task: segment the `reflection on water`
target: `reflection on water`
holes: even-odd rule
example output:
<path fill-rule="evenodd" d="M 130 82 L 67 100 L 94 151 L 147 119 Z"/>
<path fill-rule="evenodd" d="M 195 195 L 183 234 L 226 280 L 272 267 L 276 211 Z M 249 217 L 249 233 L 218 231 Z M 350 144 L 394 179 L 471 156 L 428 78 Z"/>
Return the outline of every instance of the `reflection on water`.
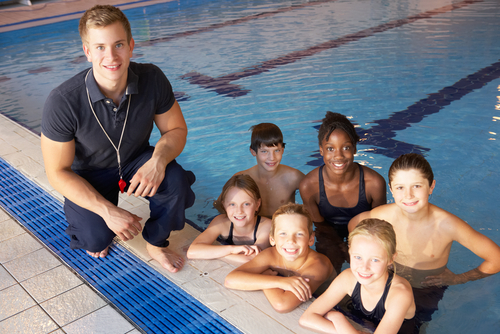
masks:
<path fill-rule="evenodd" d="M 188 218 L 203 227 L 218 213 L 211 205 L 229 177 L 238 171 L 250 168 L 256 161 L 249 151 L 250 126 L 262 122 L 272 122 L 280 126 L 287 144 L 282 163 L 308 173 L 319 163 L 316 125 L 328 109 L 349 116 L 364 140 L 360 143 L 356 160 L 379 171 L 385 178 L 394 157 L 414 150 L 425 154 L 433 167 L 438 185 L 433 195 L 433 202 L 467 221 L 500 244 L 496 219 L 500 214 L 498 141 L 493 140 L 500 131 L 499 64 L 500 36 L 500 3 L 495 0 L 476 1 L 426 0 L 384 1 L 344 0 L 319 2 L 254 0 L 222 0 L 206 2 L 188 0 L 127 10 L 137 44 L 133 61 L 155 63 L 168 75 L 189 126 L 187 146 L 177 161 L 198 176 L 193 188 L 197 196 L 196 204 L 188 212 Z M 76 20 L 0 34 L 0 112 L 39 133 L 42 105 L 52 88 L 90 66 L 83 55 Z M 496 276 L 448 289 L 427 329 L 427 333 L 443 333 L 443 328 L 455 328 L 459 323 L 464 332 L 490 332 L 498 323 L 499 310 L 500 278 Z M 469 251 L 453 246 L 449 267 L 455 273 L 465 272 L 481 263 Z M 356 36 L 347 43 L 309 54 L 301 54 L 290 63 L 282 57 L 347 37 Z M 219 95 L 213 81 L 221 78 L 218 83 L 234 85 L 246 94 Z M 423 13 L 452 4 L 456 7 L 416 20 L 407 20 Z M 481 322 L 462 323 L 464 313 L 476 318 Z M 388 27 L 391 22 L 403 23 L 382 31 L 372 30 L 377 27 Z M 487 294 L 480 291 L 484 283 L 491 287 Z M 151 142 L 157 142 L 160 134 L 155 130 Z"/>

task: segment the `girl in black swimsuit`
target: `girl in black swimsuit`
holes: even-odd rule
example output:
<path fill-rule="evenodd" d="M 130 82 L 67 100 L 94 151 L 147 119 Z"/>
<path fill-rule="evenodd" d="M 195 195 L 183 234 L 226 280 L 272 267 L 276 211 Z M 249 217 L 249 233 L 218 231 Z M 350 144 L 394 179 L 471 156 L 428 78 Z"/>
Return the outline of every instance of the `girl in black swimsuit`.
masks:
<path fill-rule="evenodd" d="M 258 186 L 249 175 L 235 175 L 225 184 L 218 200 L 223 213 L 215 217 L 204 232 L 195 239 L 188 250 L 187 255 L 188 259 L 207 259 L 226 258 L 238 263 L 248 262 L 262 250 L 270 246 L 269 239 L 269 233 L 272 220 L 258 215 L 261 204 L 261 198 Z M 218 239 L 223 243 L 216 245 L 212 244 Z"/>
<path fill-rule="evenodd" d="M 304 204 L 311 215 L 315 224 L 316 238 L 316 250 L 329 258 L 337 272 L 340 272 L 343 264 L 349 257 L 347 250 L 346 239 L 348 234 L 347 225 L 352 217 L 386 203 L 386 184 L 384 178 L 373 169 L 354 162 L 357 151 L 357 145 L 360 140 L 354 126 L 347 117 L 338 113 L 327 112 L 318 131 L 319 152 L 323 159 L 324 165 L 316 168 L 307 174 L 300 184 L 300 194 Z"/>
<path fill-rule="evenodd" d="M 300 324 L 305 327 L 320 332 L 353 333 L 354 327 L 341 312 L 332 309 L 347 295 L 351 296 L 354 315 L 370 321 L 376 326 L 374 333 L 415 333 L 415 328 L 413 320 L 415 313 L 415 305 L 411 286 L 406 280 L 389 271 L 389 266 L 393 264 L 396 253 L 396 238 L 392 225 L 385 221 L 378 219 L 365 219 L 350 233 L 348 241 L 351 267 L 345 270 L 334 280 L 330 286 L 305 312 L 300 319 Z"/>

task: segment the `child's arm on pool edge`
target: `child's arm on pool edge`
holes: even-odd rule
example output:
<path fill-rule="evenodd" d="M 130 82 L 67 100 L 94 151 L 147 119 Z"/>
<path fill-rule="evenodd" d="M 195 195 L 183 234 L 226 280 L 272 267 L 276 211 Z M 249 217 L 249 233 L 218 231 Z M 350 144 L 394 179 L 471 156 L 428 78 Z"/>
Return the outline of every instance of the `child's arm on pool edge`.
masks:
<path fill-rule="evenodd" d="M 276 311 L 283 313 L 289 312 L 305 301 L 312 297 L 312 292 L 308 282 L 309 279 L 296 276 L 288 277 L 283 277 L 265 274 L 264 273 L 273 267 L 272 259 L 275 251 L 274 247 L 270 247 L 262 252 L 252 260 L 246 263 L 229 273 L 225 280 L 225 287 L 232 289 L 250 291 L 264 290 L 266 297 Z"/>
<path fill-rule="evenodd" d="M 242 257 L 241 262 L 244 262 L 249 260 L 248 256 L 254 255 L 260 251 L 257 246 L 253 245 L 213 245 L 213 243 L 221 234 L 224 227 L 224 221 L 228 219 L 224 213 L 214 218 L 205 231 L 202 232 L 191 244 L 187 252 L 188 259 L 215 259 L 234 255 L 237 257 L 231 260 L 238 260 L 238 258 Z"/>
<path fill-rule="evenodd" d="M 344 270 L 340 275 L 335 278 L 326 291 L 313 302 L 302 315 L 299 320 L 299 324 L 303 327 L 320 333 L 359 333 L 340 312 L 331 310 L 343 299 L 345 295 L 349 294 L 349 290 L 352 290 L 352 273 L 348 270 Z"/>

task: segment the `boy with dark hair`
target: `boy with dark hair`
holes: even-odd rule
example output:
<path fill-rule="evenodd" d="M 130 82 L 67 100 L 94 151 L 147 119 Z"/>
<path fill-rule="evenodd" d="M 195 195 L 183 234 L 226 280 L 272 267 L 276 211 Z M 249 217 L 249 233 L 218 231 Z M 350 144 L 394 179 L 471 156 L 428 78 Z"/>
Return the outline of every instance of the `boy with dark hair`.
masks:
<path fill-rule="evenodd" d="M 250 127 L 250 130 L 252 130 L 251 141 L 250 149 L 257 152 L 261 145 L 266 146 L 276 146 L 281 144 L 282 148 L 285 149 L 285 144 L 283 141 L 283 135 L 279 127 L 272 123 L 261 123 Z"/>
<path fill-rule="evenodd" d="M 299 186 L 300 182 L 303 178 L 305 174 L 294 168 L 280 164 L 285 146 L 282 133 L 277 125 L 270 123 L 261 123 L 251 127 L 252 133 L 250 149 L 251 154 L 257 158 L 257 164 L 249 169 L 235 173 L 238 174 L 247 174 L 251 176 L 258 185 L 262 198 L 262 205 L 260 215 L 270 218 L 279 207 L 290 202 L 295 203 L 295 193 Z"/>

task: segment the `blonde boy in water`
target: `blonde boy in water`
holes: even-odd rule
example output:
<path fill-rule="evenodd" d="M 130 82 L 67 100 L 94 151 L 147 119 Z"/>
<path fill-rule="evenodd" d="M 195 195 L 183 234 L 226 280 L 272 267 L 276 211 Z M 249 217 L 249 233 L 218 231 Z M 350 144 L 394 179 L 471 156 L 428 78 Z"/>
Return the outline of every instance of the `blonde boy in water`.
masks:
<path fill-rule="evenodd" d="M 314 251 L 310 248 L 314 243 L 312 220 L 302 205 L 290 203 L 279 208 L 273 216 L 273 221 L 270 234 L 270 242 L 273 247 L 268 248 L 259 253 L 255 258 L 232 271 L 225 279 L 225 286 L 231 289 L 251 291 L 262 290 L 268 300 L 276 311 L 282 313 L 290 312 L 302 303 L 312 298 L 312 294 L 328 279 L 333 279 L 336 275 L 332 265 L 327 257 Z"/>
<path fill-rule="evenodd" d="M 270 123 L 261 123 L 252 127 L 252 132 L 250 150 L 251 154 L 256 157 L 257 164 L 249 169 L 235 173 L 238 174 L 247 174 L 251 176 L 258 185 L 262 198 L 262 205 L 260 214 L 265 217 L 271 218 L 275 211 L 282 205 L 295 202 L 295 194 L 304 175 L 302 172 L 294 168 L 280 164 L 283 154 L 285 146 L 282 133 L 277 125 Z"/>

